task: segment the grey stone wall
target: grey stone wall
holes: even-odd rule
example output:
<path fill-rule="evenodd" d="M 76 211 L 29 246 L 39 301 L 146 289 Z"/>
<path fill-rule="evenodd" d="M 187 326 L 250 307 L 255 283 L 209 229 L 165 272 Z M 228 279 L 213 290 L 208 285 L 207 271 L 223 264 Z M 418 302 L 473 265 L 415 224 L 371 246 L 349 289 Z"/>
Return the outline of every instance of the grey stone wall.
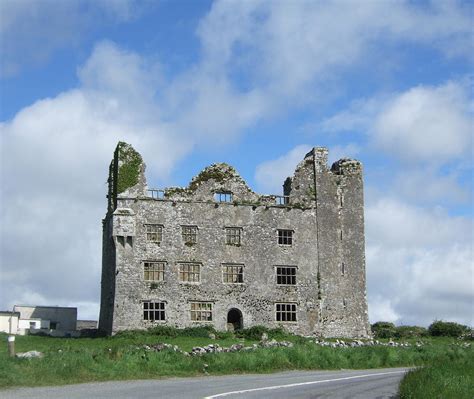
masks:
<path fill-rule="evenodd" d="M 327 166 L 327 149 L 314 148 L 299 165 L 292 179 L 285 182 L 285 193 L 289 195 L 289 203 L 282 206 L 276 205 L 275 196 L 255 194 L 233 168 L 225 164 L 211 165 L 194 178 L 187 188 L 167 188 L 160 200 L 148 197 L 143 164 L 139 184 L 108 200 L 117 206 L 109 210 L 104 221 L 102 290 L 100 328 L 110 334 L 127 329 L 141 329 L 161 324 L 179 327 L 209 324 L 220 330 L 228 328 L 228 313 L 232 308 L 241 311 L 243 328 L 259 325 L 278 327 L 303 335 L 362 337 L 369 335 L 365 283 L 362 167 L 358 161 L 341 160 L 330 170 Z M 155 321 L 144 320 L 143 301 L 157 301 L 165 303 L 165 320 Z M 163 281 L 154 282 L 144 281 L 144 264 L 148 261 L 159 261 L 165 264 Z M 200 282 L 179 281 L 179 264 L 193 262 L 200 264 Z M 191 302 L 212 303 L 212 321 L 191 321 Z M 244 267 L 243 283 L 226 283 L 223 279 L 222 264 L 238 264 Z M 276 266 L 296 266 L 296 285 L 277 285 Z M 276 303 L 296 304 L 296 321 L 276 321 Z M 160 243 L 147 241 L 146 224 L 162 225 L 162 239 Z M 198 226 L 197 243 L 190 245 L 183 241 L 181 226 Z M 241 228 L 241 245 L 226 245 L 226 227 Z M 293 230 L 293 245 L 279 245 L 278 229 Z M 232 193 L 232 202 L 219 204 L 213 197 L 216 192 Z M 113 170 L 114 160 L 110 169 L 115 181 L 121 177 Z"/>

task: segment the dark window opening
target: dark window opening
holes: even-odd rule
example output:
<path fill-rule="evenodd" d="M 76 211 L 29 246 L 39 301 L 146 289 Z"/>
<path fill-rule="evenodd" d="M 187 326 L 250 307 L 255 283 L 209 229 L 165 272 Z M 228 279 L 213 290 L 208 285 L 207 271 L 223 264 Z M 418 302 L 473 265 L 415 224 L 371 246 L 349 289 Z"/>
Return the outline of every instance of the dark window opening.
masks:
<path fill-rule="evenodd" d="M 276 306 L 276 321 L 285 322 L 295 322 L 297 321 L 296 314 L 296 304 L 290 303 L 277 303 Z"/>
<path fill-rule="evenodd" d="M 291 246 L 293 241 L 293 230 L 278 230 L 278 244 L 282 245 L 286 245 Z"/>
<path fill-rule="evenodd" d="M 280 285 L 296 285 L 296 267 L 290 267 L 278 266 L 276 269 L 277 280 L 277 284 Z"/>
<path fill-rule="evenodd" d="M 165 319 L 165 303 L 163 302 L 159 302 L 149 301 L 143 303 L 143 316 L 144 320 L 153 321 L 164 321 Z"/>

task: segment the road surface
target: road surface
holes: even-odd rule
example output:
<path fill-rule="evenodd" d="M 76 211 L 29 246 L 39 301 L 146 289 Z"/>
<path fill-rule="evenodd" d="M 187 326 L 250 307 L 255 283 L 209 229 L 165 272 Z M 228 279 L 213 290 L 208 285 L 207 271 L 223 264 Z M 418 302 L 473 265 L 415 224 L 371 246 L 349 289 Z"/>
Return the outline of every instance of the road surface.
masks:
<path fill-rule="evenodd" d="M 231 399 L 239 398 L 306 399 L 326 398 L 371 399 L 394 398 L 397 392 L 399 383 L 407 369 L 403 368 L 393 369 L 321 371 L 294 371 L 271 374 L 218 376 L 153 380 L 118 381 L 70 385 L 57 387 L 25 388 L 17 388 L 0 391 L 0 399 L 47 399 L 51 398 L 66 399 L 155 399 L 159 398 L 168 399 L 193 399 L 197 398 L 216 399 L 222 398 Z"/>

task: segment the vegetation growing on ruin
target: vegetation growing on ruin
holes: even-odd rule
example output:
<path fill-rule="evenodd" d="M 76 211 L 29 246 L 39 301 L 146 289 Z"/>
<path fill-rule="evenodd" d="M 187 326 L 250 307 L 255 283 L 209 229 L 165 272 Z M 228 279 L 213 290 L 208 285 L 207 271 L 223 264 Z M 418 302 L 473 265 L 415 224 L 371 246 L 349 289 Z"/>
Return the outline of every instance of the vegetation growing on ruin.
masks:
<path fill-rule="evenodd" d="M 141 168 L 143 161 L 141 155 L 130 145 L 124 142 L 119 142 L 116 149 L 119 163 L 117 183 L 117 195 L 136 185 L 139 181 Z"/>
<path fill-rule="evenodd" d="M 190 182 L 189 189 L 194 192 L 199 186 L 202 183 L 212 179 L 219 183 L 226 181 L 236 176 L 238 174 L 233 167 L 229 165 L 225 164 L 213 164 L 202 171 Z"/>
<path fill-rule="evenodd" d="M 164 194 L 165 198 L 168 198 L 173 196 L 176 194 L 181 195 L 185 195 L 189 193 L 189 191 L 187 188 L 179 187 L 171 187 L 166 189 Z"/>

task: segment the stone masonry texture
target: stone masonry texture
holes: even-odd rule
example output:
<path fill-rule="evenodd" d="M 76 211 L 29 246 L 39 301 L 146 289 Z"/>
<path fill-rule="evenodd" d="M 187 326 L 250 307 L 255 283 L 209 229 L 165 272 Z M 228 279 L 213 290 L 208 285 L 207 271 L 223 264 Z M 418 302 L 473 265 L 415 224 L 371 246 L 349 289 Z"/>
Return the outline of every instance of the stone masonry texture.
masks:
<path fill-rule="evenodd" d="M 100 329 L 108 334 L 130 329 L 146 329 L 160 324 L 180 328 L 210 324 L 218 330 L 245 328 L 261 325 L 271 328 L 282 327 L 295 334 L 328 337 L 366 337 L 370 335 L 366 296 L 363 181 L 361 162 L 342 158 L 327 168 L 328 149 L 317 147 L 312 149 L 298 165 L 292 178 L 287 179 L 284 184 L 285 197 L 255 194 L 232 167 L 226 164 L 215 164 L 208 167 L 193 179 L 187 188 L 171 187 L 159 192 L 148 190 L 145 178 L 145 165 L 132 147 L 120 142 L 110 166 L 108 200 L 108 211 L 103 221 L 103 257 L 101 293 Z M 138 175 L 129 180 L 135 184 L 118 194 L 116 185 L 124 186 L 121 174 L 131 151 L 141 163 L 137 170 Z M 182 227 L 192 226 L 196 242 L 187 242 Z M 226 278 L 226 266 L 237 266 L 240 275 Z M 149 264 L 159 265 L 160 269 L 152 277 L 144 271 Z M 240 241 L 228 242 L 228 233 L 240 232 Z M 182 272 L 197 264 L 192 280 Z M 277 278 L 278 271 L 291 271 L 293 277 Z M 158 229 L 159 237 L 146 233 Z M 290 234 L 291 242 L 280 236 Z"/>

